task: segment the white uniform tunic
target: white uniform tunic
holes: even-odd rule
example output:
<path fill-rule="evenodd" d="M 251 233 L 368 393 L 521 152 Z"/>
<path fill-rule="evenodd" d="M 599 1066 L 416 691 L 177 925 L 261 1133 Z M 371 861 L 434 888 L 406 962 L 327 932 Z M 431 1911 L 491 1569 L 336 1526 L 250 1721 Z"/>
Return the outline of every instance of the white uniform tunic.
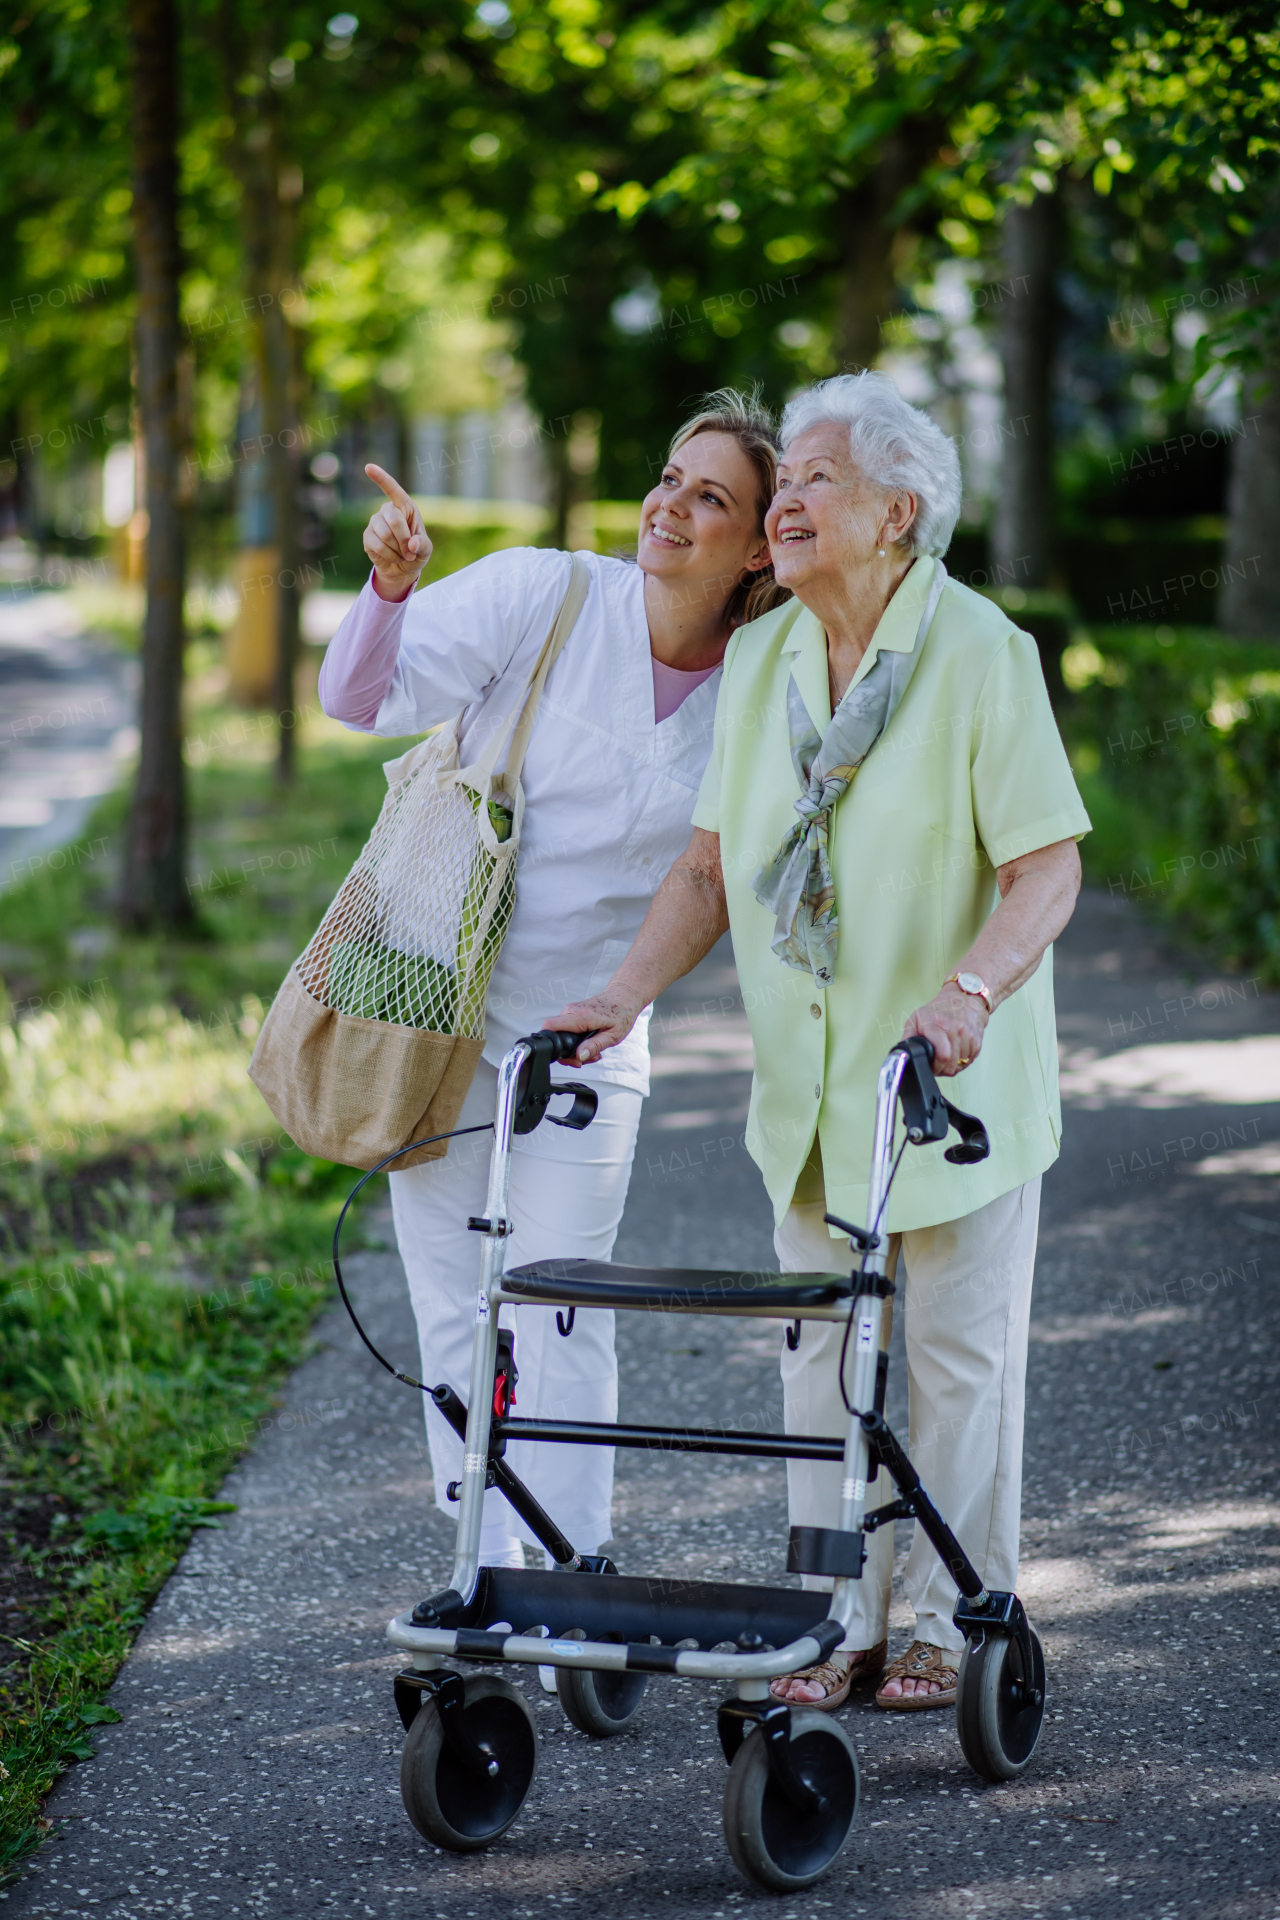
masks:
<path fill-rule="evenodd" d="M 518 1037 L 544 1025 L 563 1005 L 602 990 L 629 949 L 660 882 L 691 837 L 690 818 L 711 745 L 720 671 L 696 688 L 671 717 L 655 725 L 651 653 L 640 568 L 616 559 L 587 554 L 591 584 L 576 626 L 548 676 L 522 775 L 525 805 L 513 917 L 494 969 L 487 1003 L 485 1058 L 495 1065 Z M 420 733 L 464 710 L 459 763 L 472 762 L 516 704 L 568 587 L 572 556 L 561 551 L 525 548 L 502 551 L 415 593 L 405 604 L 401 644 L 392 685 L 379 710 L 373 731 L 388 738 Z M 647 1012 L 625 1041 L 592 1070 L 592 1078 L 648 1092 Z"/>

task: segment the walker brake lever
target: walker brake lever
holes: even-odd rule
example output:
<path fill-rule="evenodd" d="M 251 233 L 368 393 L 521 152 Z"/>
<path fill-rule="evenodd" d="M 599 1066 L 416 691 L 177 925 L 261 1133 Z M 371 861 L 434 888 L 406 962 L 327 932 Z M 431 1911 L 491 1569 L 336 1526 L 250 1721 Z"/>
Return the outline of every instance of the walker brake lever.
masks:
<path fill-rule="evenodd" d="M 574 1095 L 574 1103 L 568 1114 L 559 1117 L 547 1113 L 546 1118 L 553 1124 L 573 1130 L 581 1130 L 591 1123 L 597 1113 L 599 1096 L 595 1089 L 586 1085 L 574 1086 L 551 1084 L 551 1094 L 565 1093 Z"/>

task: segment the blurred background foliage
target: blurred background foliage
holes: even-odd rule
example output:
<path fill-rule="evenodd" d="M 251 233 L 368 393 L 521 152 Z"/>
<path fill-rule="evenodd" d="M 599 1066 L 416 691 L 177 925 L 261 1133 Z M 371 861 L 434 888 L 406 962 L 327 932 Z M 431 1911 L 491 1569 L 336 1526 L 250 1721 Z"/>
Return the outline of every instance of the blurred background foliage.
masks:
<path fill-rule="evenodd" d="M 326 8 L 193 0 L 180 10 L 183 395 L 198 517 L 216 519 L 234 506 L 257 311 L 246 311 L 246 227 L 264 193 L 288 240 L 277 286 L 298 354 L 302 412 L 326 447 L 352 426 L 411 465 L 411 422 L 525 402 L 545 433 L 551 518 L 563 530 L 566 494 L 633 500 L 647 490 L 669 431 L 702 387 L 759 380 L 775 401 L 800 380 L 848 365 L 913 363 L 912 384 L 969 440 L 983 425 L 998 449 L 1001 326 L 1020 306 L 1002 250 L 1007 209 L 1044 203 L 1053 216 L 1052 457 L 1065 518 L 1219 518 L 1225 510 L 1226 445 L 1195 446 L 1143 474 L 1127 461 L 1147 444 L 1239 420 L 1238 385 L 1275 352 L 1277 33 L 1272 9 L 1141 0 L 882 7 L 845 0 L 740 0 L 721 6 L 597 0 L 458 0 L 329 14 Z M 58 532 L 22 518 L 22 468 L 72 463 L 85 443 L 55 431 L 90 422 L 97 454 L 131 434 L 130 100 L 125 7 L 51 0 L 30 6 L 4 43 L 0 394 L 11 511 L 28 532 Z M 990 513 L 994 460 L 966 445 L 971 523 Z M 342 497 L 365 497 L 357 459 L 347 459 Z M 569 460 L 573 416 L 587 416 L 576 477 Z"/>
<path fill-rule="evenodd" d="M 1172 0 L 440 0 L 358 0 L 355 11 L 253 0 L 23 0 L 0 27 L 0 616 L 49 596 L 105 648 L 142 650 L 145 684 L 175 668 L 143 719 L 138 781 L 172 801 L 167 887 L 139 888 L 127 795 L 106 798 L 76 846 L 12 864 L 0 900 L 0 1707 L 0 1872 L 40 1838 L 42 1793 L 112 1711 L 99 1703 L 154 1592 L 299 1357 L 329 1280 L 325 1248 L 348 1178 L 281 1137 L 243 1071 L 265 1005 L 349 866 L 377 811 L 389 751 L 327 722 L 314 700 L 318 651 L 365 574 L 366 459 L 389 466 L 423 501 L 438 576 L 503 545 L 545 541 L 624 551 L 672 431 L 708 387 L 759 384 L 772 405 L 815 377 L 876 364 L 958 440 L 966 495 L 948 565 L 1032 632 L 1096 829 L 1084 847 L 1092 880 L 1210 942 L 1227 962 L 1280 981 L 1280 385 L 1279 31 L 1273 6 Z M 138 374 L 157 283 L 174 308 L 162 401 Z M 175 255 L 142 301 L 145 220 L 172 189 Z M 168 531 L 148 521 L 147 437 L 176 447 Z M 170 141 L 141 58 L 173 31 Z M 182 735 L 184 754 L 164 772 L 156 753 Z"/>

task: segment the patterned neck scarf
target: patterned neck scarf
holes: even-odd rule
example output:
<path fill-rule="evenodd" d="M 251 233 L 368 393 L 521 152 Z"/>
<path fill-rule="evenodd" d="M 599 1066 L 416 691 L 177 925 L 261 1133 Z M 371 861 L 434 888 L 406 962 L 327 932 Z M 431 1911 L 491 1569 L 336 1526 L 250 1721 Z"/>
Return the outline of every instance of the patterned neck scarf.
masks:
<path fill-rule="evenodd" d="M 846 691 L 821 740 L 792 674 L 788 686 L 788 718 L 792 760 L 802 791 L 794 806 L 799 819 L 751 883 L 757 899 L 777 915 L 771 947 L 785 965 L 810 973 L 824 987 L 833 980 L 840 931 L 828 849 L 830 819 L 833 808 L 889 724 L 914 673 L 947 576 L 938 559 L 911 653 L 883 649 L 863 680 Z"/>

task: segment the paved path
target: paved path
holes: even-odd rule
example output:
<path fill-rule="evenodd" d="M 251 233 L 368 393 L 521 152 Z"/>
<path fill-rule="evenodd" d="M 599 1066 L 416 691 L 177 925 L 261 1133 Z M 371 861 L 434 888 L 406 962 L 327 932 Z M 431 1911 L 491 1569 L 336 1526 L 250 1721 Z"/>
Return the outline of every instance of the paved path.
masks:
<path fill-rule="evenodd" d="M 1277 1675 L 1280 1670 L 1280 1510 L 1276 1467 L 1280 1124 L 1280 1002 L 1162 955 L 1129 909 L 1086 897 L 1057 958 L 1069 1107 L 1066 1151 L 1046 1184 L 1031 1360 L 1022 1590 L 1046 1644 L 1052 1709 L 1034 1772 L 1015 1787 L 984 1788 L 962 1763 L 950 1715 L 846 1714 L 863 1763 L 865 1807 L 846 1854 L 813 1892 L 767 1907 L 783 1917 L 867 1914 L 877 1920 L 960 1920 L 1005 1914 L 1271 1920 L 1280 1914 Z M 429 1916 L 666 1915 L 716 1920 L 767 1898 L 740 1882 L 722 1846 L 714 1685 L 655 1682 L 638 1732 L 599 1746 L 569 1730 L 556 1704 L 529 1687 L 543 1741 L 541 1771 L 521 1820 L 488 1855 L 437 1854 L 414 1834 L 400 1808 L 385 1619 L 448 1576 L 450 1529 L 430 1505 L 418 1406 L 364 1356 L 345 1320 L 331 1314 L 278 1419 L 228 1482 L 240 1512 L 196 1540 L 157 1604 L 112 1697 L 125 1716 L 56 1792 L 50 1812 L 66 1826 L 2 1911 L 17 1916 Z M 730 963 L 718 952 L 659 1009 L 655 1095 L 649 1104 L 618 1257 L 709 1264 L 769 1260 L 769 1224 L 755 1172 L 740 1144 L 750 1061 Z M 616 1550 L 623 1568 L 776 1577 L 786 1534 L 781 1466 L 621 1455 Z M 779 1416 L 775 1333 L 763 1327 L 635 1316 L 620 1322 L 625 1406 L 638 1417 Z M 410 1324 L 391 1255 L 352 1262 L 376 1334 L 410 1356 Z M 892 1619 L 900 1646 L 910 1622 L 899 1600 Z M 902 1416 L 899 1356 L 890 1416 Z"/>
<path fill-rule="evenodd" d="M 92 859 L 93 848 L 77 839 L 98 801 L 115 788 L 137 743 L 135 721 L 138 663 L 117 645 L 88 633 L 71 595 L 0 584 L 0 889 L 24 879 L 51 849 L 67 849 L 69 858 Z"/>

